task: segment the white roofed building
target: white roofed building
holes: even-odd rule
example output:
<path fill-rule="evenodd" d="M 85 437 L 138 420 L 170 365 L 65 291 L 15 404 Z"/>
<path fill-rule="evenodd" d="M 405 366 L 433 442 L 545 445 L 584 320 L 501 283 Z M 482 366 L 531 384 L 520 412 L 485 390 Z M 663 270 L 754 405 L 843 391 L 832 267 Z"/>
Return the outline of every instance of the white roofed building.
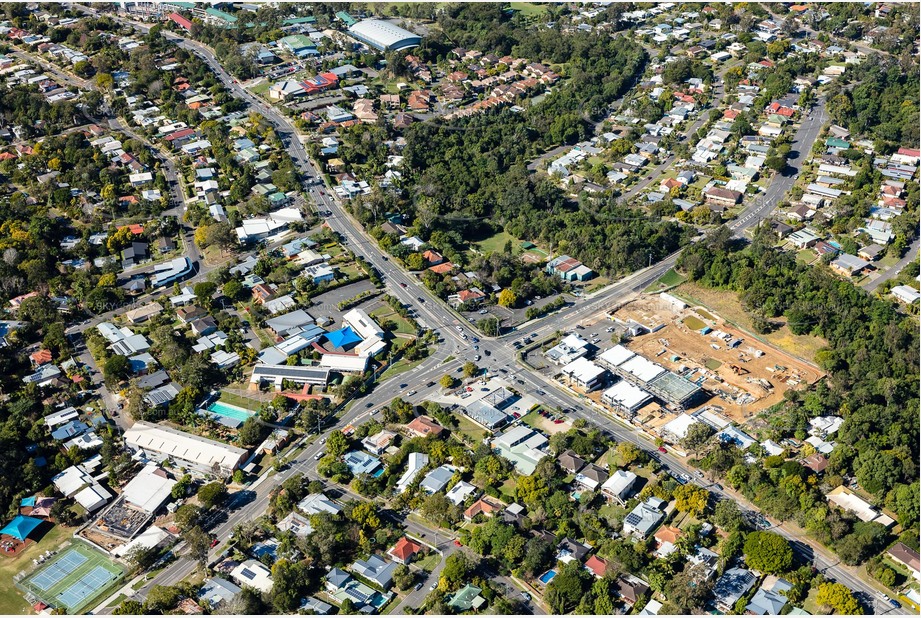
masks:
<path fill-rule="evenodd" d="M 201 472 L 215 474 L 219 476 L 229 476 L 242 463 L 248 452 L 243 449 L 174 429 L 144 422 L 138 422 L 125 432 L 124 440 L 134 451 L 142 451 L 152 459 L 159 461 L 170 460 Z"/>

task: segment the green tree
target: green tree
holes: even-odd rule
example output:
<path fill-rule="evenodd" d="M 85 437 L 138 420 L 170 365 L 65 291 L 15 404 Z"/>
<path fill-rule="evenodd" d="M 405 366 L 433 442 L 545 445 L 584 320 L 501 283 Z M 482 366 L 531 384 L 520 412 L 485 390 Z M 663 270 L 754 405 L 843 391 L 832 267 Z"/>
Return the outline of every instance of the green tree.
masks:
<path fill-rule="evenodd" d="M 697 517 L 703 513 L 706 509 L 709 497 L 709 492 L 705 489 L 689 483 L 678 487 L 674 491 L 673 495 L 676 501 L 675 507 L 680 511 L 688 513 L 693 517 Z"/>
<path fill-rule="evenodd" d="M 377 506 L 370 502 L 362 502 L 354 506 L 350 514 L 350 519 L 363 528 L 372 531 L 377 530 L 381 525 L 381 520 L 377 513 Z"/>
<path fill-rule="evenodd" d="M 696 455 L 714 433 L 712 428 L 705 423 L 699 422 L 695 422 L 689 426 L 685 435 L 680 442 L 682 446 L 692 452 Z"/>
<path fill-rule="evenodd" d="M 224 284 L 222 288 L 223 293 L 231 300 L 239 300 L 243 292 L 243 285 L 239 281 L 232 279 Z"/>
<path fill-rule="evenodd" d="M 453 387 L 455 383 L 455 379 L 450 374 L 446 374 L 440 379 L 439 383 L 442 388 L 447 390 Z"/>
<path fill-rule="evenodd" d="M 859 615 L 863 613 L 861 606 L 851 590 L 842 584 L 826 582 L 819 585 L 817 591 L 816 602 L 820 605 L 828 608 L 836 614 L 847 615 Z"/>
<path fill-rule="evenodd" d="M 194 285 L 193 291 L 199 304 L 206 308 L 210 306 L 212 296 L 217 290 L 217 284 L 209 281 L 204 281 Z"/>
<path fill-rule="evenodd" d="M 178 588 L 171 586 L 155 585 L 147 594 L 145 605 L 145 614 L 151 610 L 162 613 L 174 608 L 178 603 L 182 597 L 182 593 Z"/>
<path fill-rule="evenodd" d="M 203 486 L 198 490 L 197 495 L 198 500 L 205 508 L 209 509 L 223 502 L 227 495 L 227 488 L 222 482 L 214 481 Z"/>
<path fill-rule="evenodd" d="M 113 612 L 114 615 L 145 615 L 145 610 L 144 605 L 140 602 L 132 599 L 124 599 L 121 603 Z"/>
<path fill-rule="evenodd" d="M 126 379 L 130 375 L 131 371 L 130 363 L 127 357 L 122 355 L 114 355 L 106 360 L 103 367 L 103 373 L 105 381 L 111 384 L 116 384 Z"/>
<path fill-rule="evenodd" d="M 405 591 L 412 587 L 414 580 L 414 575 L 406 565 L 400 564 L 395 568 L 393 575 L 393 580 L 397 587 L 401 591 Z"/>
<path fill-rule="evenodd" d="M 572 561 L 564 566 L 558 574 L 548 584 L 544 597 L 545 602 L 550 606 L 554 614 L 566 614 L 573 610 L 579 602 L 588 586 L 590 577 L 578 561 Z"/>
<path fill-rule="evenodd" d="M 197 562 L 203 568 L 207 563 L 211 540 L 210 535 L 196 525 L 182 536 L 188 548 L 188 554 L 190 558 Z"/>
<path fill-rule="evenodd" d="M 257 444 L 261 441 L 263 433 L 263 428 L 256 416 L 249 416 L 244 422 L 238 431 L 237 439 L 239 443 L 245 446 L 253 446 Z"/>
<path fill-rule="evenodd" d="M 788 571 L 793 563 L 793 552 L 788 541 L 781 536 L 771 532 L 763 531 L 756 531 L 747 535 L 744 545 L 745 560 L 748 566 L 763 573 L 776 574 Z"/>
<path fill-rule="evenodd" d="M 471 378 L 475 376 L 479 373 L 480 369 L 474 362 L 469 361 L 464 363 L 463 368 L 463 373 L 466 377 Z"/>
<path fill-rule="evenodd" d="M 744 527 L 745 522 L 743 514 L 735 501 L 729 500 L 720 500 L 715 506 L 712 520 L 715 525 L 727 532 L 734 532 Z"/>
<path fill-rule="evenodd" d="M 338 458 L 345 454 L 350 446 L 350 440 L 340 431 L 336 430 L 336 431 L 331 432 L 327 440 L 326 447 L 327 455 Z"/>

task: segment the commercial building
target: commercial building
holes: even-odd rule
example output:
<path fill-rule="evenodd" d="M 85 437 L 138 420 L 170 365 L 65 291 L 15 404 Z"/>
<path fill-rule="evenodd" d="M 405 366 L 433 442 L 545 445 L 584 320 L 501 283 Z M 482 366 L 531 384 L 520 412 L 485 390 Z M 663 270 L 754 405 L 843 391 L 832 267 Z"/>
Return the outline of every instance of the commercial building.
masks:
<path fill-rule="evenodd" d="M 607 370 L 586 359 L 584 357 L 580 357 L 566 365 L 561 372 L 570 382 L 587 391 L 591 391 L 598 388 L 602 383 Z"/>
<path fill-rule="evenodd" d="M 155 287 L 160 287 L 172 284 L 192 272 L 193 265 L 188 257 L 180 257 L 159 265 L 155 266 L 154 271 L 151 277 L 151 284 Z"/>
<path fill-rule="evenodd" d="M 643 390 L 624 380 L 620 380 L 602 393 L 601 399 L 603 403 L 632 415 L 641 408 L 651 402 L 653 398 L 650 394 Z"/>
<path fill-rule="evenodd" d="M 171 460 L 180 465 L 202 472 L 226 477 L 233 473 L 248 455 L 246 450 L 171 428 L 142 422 L 138 422 L 125 432 L 124 438 L 127 445 L 135 451 L 143 451 L 144 455 L 158 461 Z"/>
<path fill-rule="evenodd" d="M 545 357 L 552 362 L 559 365 L 566 365 L 586 355 L 588 351 L 589 343 L 578 335 L 574 334 L 570 334 L 565 337 L 555 346 L 545 353 Z"/>
<path fill-rule="evenodd" d="M 315 367 L 279 365 L 255 365 L 251 379 L 251 384 L 260 384 L 264 382 L 271 382 L 275 385 L 276 389 L 280 389 L 282 382 L 286 380 L 299 384 L 305 384 L 326 385 L 329 375 L 329 370 Z"/>
<path fill-rule="evenodd" d="M 529 475 L 533 473 L 540 460 L 549 454 L 543 449 L 548 442 L 546 437 L 525 425 L 518 425 L 493 440 L 492 446 L 500 455 L 511 461 L 520 474 Z"/>
<path fill-rule="evenodd" d="M 407 49 L 418 46 L 421 42 L 421 37 L 392 23 L 376 19 L 366 19 L 351 25 L 348 29 L 349 34 L 357 40 L 381 51 L 395 51 Z"/>
<path fill-rule="evenodd" d="M 384 338 L 384 331 L 366 312 L 360 309 L 352 309 L 343 315 L 342 319 L 344 324 L 348 326 L 363 339 L 368 339 L 373 337 Z"/>

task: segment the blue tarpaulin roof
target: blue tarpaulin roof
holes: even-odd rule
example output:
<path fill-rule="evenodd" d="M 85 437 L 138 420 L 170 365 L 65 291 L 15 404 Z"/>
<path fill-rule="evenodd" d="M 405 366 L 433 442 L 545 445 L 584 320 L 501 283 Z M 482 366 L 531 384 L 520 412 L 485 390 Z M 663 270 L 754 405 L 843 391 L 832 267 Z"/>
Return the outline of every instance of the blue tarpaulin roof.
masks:
<path fill-rule="evenodd" d="M 326 335 L 329 342 L 336 348 L 343 348 L 351 344 L 357 343 L 363 340 L 348 326 L 347 326 L 339 330 L 331 332 Z"/>
<path fill-rule="evenodd" d="M 0 534 L 4 534 L 15 537 L 21 541 L 25 541 L 26 537 L 37 527 L 41 524 L 43 520 L 31 517 L 19 515 L 10 522 L 7 526 L 0 530 Z"/>
<path fill-rule="evenodd" d="M 27 498 L 23 498 L 21 501 L 20 506 L 34 506 L 35 504 L 35 496 L 32 496 Z"/>

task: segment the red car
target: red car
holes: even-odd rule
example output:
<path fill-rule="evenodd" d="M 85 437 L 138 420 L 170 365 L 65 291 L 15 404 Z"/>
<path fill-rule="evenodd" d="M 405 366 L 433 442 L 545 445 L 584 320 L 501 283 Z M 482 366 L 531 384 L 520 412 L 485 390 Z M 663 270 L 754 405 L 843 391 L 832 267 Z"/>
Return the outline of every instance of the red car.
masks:
<path fill-rule="evenodd" d="M 658 449 L 657 449 L 660 453 L 667 454 L 667 450 L 663 447 L 658 447 Z"/>
<path fill-rule="evenodd" d="M 453 542 L 455 546 L 459 547 L 463 546 L 462 545 L 459 540 L 454 540 Z"/>
<path fill-rule="evenodd" d="M 210 548 L 213 548 L 218 545 L 219 541 L 219 539 L 215 538 L 211 541 L 210 546 Z"/>

